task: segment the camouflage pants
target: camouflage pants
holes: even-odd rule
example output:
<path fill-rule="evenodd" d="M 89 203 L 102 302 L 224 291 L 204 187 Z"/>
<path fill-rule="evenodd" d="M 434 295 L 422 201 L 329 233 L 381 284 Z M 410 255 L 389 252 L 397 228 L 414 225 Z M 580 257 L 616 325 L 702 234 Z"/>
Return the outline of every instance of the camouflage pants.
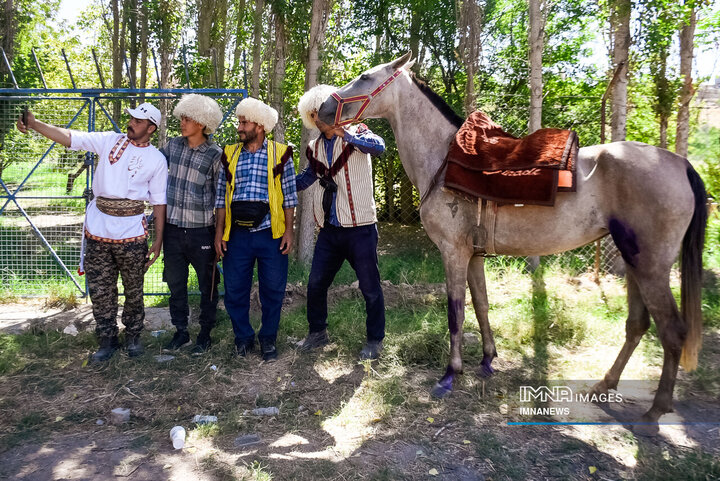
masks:
<path fill-rule="evenodd" d="M 118 308 L 118 274 L 121 274 L 125 300 L 122 315 L 122 321 L 128 335 L 136 335 L 141 332 L 145 318 L 143 292 L 144 270 L 148 248 L 145 240 L 127 243 L 112 243 L 99 241 L 86 238 L 85 268 L 90 296 L 93 306 L 93 313 L 96 324 L 96 334 L 99 339 L 117 336 L 118 330 L 116 319 Z"/>

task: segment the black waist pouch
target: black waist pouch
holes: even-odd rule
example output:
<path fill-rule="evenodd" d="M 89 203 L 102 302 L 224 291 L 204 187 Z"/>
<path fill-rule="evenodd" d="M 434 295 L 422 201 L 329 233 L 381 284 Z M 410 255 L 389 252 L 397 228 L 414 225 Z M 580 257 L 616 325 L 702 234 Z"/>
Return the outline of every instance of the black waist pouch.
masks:
<path fill-rule="evenodd" d="M 256 201 L 233 201 L 231 204 L 231 218 L 232 224 L 231 229 L 240 228 L 255 228 L 259 226 L 269 212 L 269 204 L 264 202 Z"/>

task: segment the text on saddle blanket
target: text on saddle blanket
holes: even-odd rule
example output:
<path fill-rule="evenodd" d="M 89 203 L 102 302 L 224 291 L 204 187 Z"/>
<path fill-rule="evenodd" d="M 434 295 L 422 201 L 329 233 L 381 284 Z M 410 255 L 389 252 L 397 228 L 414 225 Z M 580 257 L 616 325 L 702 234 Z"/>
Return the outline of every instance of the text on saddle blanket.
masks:
<path fill-rule="evenodd" d="M 480 198 L 500 203 L 526 204 L 552 206 L 557 192 L 574 192 L 577 152 L 579 147 L 576 133 L 570 130 L 552 129 L 541 129 L 523 138 L 517 138 L 506 132 L 483 112 L 477 111 L 469 116 L 452 141 L 446 158 L 447 166 L 444 184 L 446 188 L 476 199 Z"/>

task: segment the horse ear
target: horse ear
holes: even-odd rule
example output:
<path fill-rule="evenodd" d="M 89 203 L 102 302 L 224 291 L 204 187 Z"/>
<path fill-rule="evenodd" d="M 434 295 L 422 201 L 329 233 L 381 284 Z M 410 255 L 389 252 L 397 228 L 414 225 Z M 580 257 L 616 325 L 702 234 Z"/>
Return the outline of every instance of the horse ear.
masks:
<path fill-rule="evenodd" d="M 393 61 L 390 66 L 394 69 L 398 69 L 402 67 L 410 60 L 412 53 L 413 52 L 409 51 L 401 57 Z"/>

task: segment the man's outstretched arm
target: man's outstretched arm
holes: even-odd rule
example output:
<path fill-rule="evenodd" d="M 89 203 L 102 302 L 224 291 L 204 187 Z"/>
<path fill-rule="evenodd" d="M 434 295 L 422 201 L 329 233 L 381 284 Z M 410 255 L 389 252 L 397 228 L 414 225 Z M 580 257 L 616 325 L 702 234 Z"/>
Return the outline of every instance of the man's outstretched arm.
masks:
<path fill-rule="evenodd" d="M 22 133 L 28 133 L 28 129 L 34 130 L 47 138 L 63 145 L 64 146 L 69 148 L 71 145 L 71 131 L 68 129 L 59 127 L 42 122 L 36 119 L 32 112 L 27 112 L 26 120 L 27 124 L 23 123 L 22 117 L 18 118 L 17 127 Z"/>

